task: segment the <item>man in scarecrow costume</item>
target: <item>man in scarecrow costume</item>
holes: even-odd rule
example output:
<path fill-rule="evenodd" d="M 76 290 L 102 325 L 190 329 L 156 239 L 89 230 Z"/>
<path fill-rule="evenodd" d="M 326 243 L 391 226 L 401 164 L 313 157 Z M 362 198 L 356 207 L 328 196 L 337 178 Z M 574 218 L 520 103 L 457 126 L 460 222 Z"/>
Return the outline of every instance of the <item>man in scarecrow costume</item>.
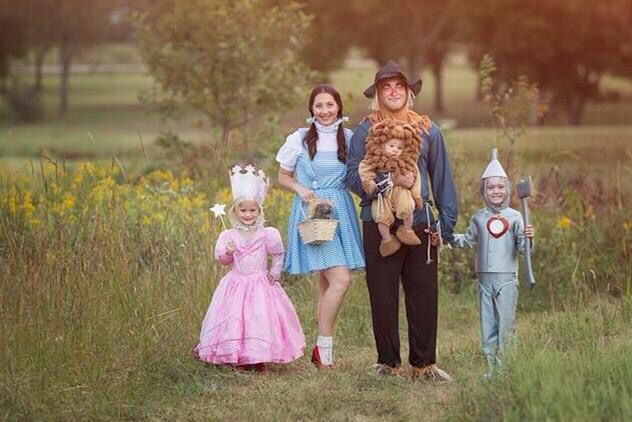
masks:
<path fill-rule="evenodd" d="M 364 95 L 372 101 L 372 113 L 364 119 L 355 130 L 347 157 L 346 185 L 361 198 L 361 218 L 363 222 L 363 239 L 366 261 L 366 279 L 370 298 L 374 336 L 378 355 L 375 370 L 376 374 L 390 374 L 397 373 L 401 365 L 398 319 L 399 287 L 400 279 L 404 290 L 409 343 L 409 361 L 413 376 L 444 381 L 450 380 L 450 376 L 436 366 L 436 345 L 438 301 L 437 264 L 437 248 L 431 245 L 428 231 L 435 230 L 437 225 L 431 208 L 430 189 L 438 211 L 442 237 L 447 242 L 452 241 L 452 233 L 457 217 L 457 198 L 442 135 L 437 125 L 424 115 L 420 115 L 412 110 L 412 100 L 421 91 L 422 80 L 411 83 L 397 63 L 390 61 L 376 72 L 373 84 L 364 91 Z M 371 203 L 373 196 L 365 193 L 359 176 L 358 167 L 365 154 L 365 142 L 370 127 L 386 119 L 393 119 L 415 126 L 422 139 L 422 147 L 417 163 L 420 180 L 420 193 L 425 206 L 413 213 L 413 230 L 422 241 L 421 245 L 403 245 L 394 254 L 384 257 L 378 252 L 381 239 L 377 224 L 371 216 Z M 411 189 L 416 178 L 413 171 L 405 174 L 392 176 L 393 185 Z M 390 228 L 395 233 L 401 222 L 397 220 Z"/>

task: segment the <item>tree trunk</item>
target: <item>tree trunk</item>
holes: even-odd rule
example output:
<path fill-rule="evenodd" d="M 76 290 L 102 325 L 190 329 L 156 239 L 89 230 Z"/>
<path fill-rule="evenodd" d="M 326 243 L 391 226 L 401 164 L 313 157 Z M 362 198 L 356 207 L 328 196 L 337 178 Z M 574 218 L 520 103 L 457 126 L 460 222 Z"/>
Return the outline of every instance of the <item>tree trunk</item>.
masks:
<path fill-rule="evenodd" d="M 582 97 L 571 98 L 568 103 L 567 108 L 567 119 L 569 124 L 575 126 L 581 125 L 583 114 L 584 109 L 587 101 L 585 97 L 581 96 Z"/>
<path fill-rule="evenodd" d="M 443 97 L 443 64 L 442 60 L 432 64 L 432 70 L 435 81 L 434 104 L 434 112 L 441 112 L 445 111 Z"/>
<path fill-rule="evenodd" d="M 8 57 L 0 57 L 0 94 L 4 94 L 8 93 L 8 89 L 7 80 L 9 76 L 9 66 Z"/>
<path fill-rule="evenodd" d="M 61 115 L 65 115 L 68 109 L 68 79 L 69 81 L 72 54 L 66 46 L 62 45 L 59 52 L 60 56 L 61 74 L 60 87 L 59 96 L 60 94 L 59 112 Z"/>
<path fill-rule="evenodd" d="M 229 126 L 227 125 L 222 127 L 222 137 L 221 135 L 222 143 L 222 147 L 226 149 L 228 149 L 228 145 L 230 140 L 230 134 L 231 130 Z"/>
<path fill-rule="evenodd" d="M 474 95 L 474 101 L 477 102 L 481 102 L 483 99 L 483 95 L 481 91 L 482 83 L 480 72 L 477 72 L 477 80 L 476 89 Z"/>
<path fill-rule="evenodd" d="M 422 68 L 422 58 L 417 51 L 409 53 L 406 58 L 407 65 L 408 69 L 407 69 L 409 81 L 407 82 L 411 83 L 415 82 L 420 76 Z"/>
<path fill-rule="evenodd" d="M 40 93 L 42 90 L 43 83 L 42 85 L 43 67 L 44 57 L 49 48 L 44 48 L 39 49 L 35 54 L 35 80 L 33 89 L 36 93 Z"/>
<path fill-rule="evenodd" d="M 220 165 L 226 165 L 228 160 L 229 142 L 230 142 L 231 126 L 227 124 L 223 124 L 221 130 L 221 145 L 219 145 L 218 150 L 219 154 L 218 155 L 220 159 L 219 162 Z"/>

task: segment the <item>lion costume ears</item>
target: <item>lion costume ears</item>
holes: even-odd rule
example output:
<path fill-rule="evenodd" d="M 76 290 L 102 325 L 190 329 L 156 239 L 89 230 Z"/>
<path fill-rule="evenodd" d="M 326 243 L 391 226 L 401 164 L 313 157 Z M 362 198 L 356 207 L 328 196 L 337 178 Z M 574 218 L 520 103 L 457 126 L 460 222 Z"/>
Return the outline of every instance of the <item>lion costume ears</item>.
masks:
<path fill-rule="evenodd" d="M 407 144 L 413 142 L 417 144 L 421 144 L 421 137 L 419 133 L 419 129 L 413 125 L 392 119 L 385 119 L 373 125 L 370 130 L 375 137 L 382 137 L 383 141 L 394 138 L 404 140 Z"/>

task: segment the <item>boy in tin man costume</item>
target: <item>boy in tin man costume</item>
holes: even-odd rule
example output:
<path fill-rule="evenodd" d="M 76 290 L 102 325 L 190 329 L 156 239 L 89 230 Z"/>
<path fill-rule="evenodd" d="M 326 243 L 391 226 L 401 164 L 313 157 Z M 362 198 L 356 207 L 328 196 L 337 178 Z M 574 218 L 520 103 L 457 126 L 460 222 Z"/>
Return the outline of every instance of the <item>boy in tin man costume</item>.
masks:
<path fill-rule="evenodd" d="M 510 195 L 510 183 L 506 174 L 496 155 L 496 149 L 493 149 L 491 160 L 481 177 L 481 191 L 486 207 L 478 210 L 473 214 L 467 232 L 463 234 L 455 234 L 451 245 L 457 247 L 476 247 L 476 258 L 475 265 L 479 283 L 478 288 L 481 340 L 481 347 L 491 369 L 500 364 L 500 355 L 510 344 L 514 333 L 515 313 L 518 296 L 518 253 L 525 253 L 527 241 L 532 242 L 534 231 L 531 225 L 524 226 L 520 212 L 509 207 Z"/>

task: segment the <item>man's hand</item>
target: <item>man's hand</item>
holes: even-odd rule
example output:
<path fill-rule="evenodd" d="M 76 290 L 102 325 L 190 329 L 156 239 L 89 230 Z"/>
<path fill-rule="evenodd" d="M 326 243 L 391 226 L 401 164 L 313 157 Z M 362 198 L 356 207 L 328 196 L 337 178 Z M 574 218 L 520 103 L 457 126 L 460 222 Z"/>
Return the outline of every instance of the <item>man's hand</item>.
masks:
<path fill-rule="evenodd" d="M 377 184 L 372 180 L 370 181 L 365 182 L 367 183 L 363 183 L 363 190 L 369 195 L 375 192 L 377 188 Z"/>
<path fill-rule="evenodd" d="M 404 175 L 400 174 L 394 174 L 392 177 L 392 181 L 394 185 L 399 186 L 400 186 L 406 189 L 410 189 L 413 186 L 415 179 L 414 173 L 410 172 Z"/>
<path fill-rule="evenodd" d="M 427 228 L 423 231 L 428 234 L 429 234 L 430 238 L 430 244 L 435 247 L 439 246 L 440 242 L 440 240 L 439 233 L 428 228 Z"/>

